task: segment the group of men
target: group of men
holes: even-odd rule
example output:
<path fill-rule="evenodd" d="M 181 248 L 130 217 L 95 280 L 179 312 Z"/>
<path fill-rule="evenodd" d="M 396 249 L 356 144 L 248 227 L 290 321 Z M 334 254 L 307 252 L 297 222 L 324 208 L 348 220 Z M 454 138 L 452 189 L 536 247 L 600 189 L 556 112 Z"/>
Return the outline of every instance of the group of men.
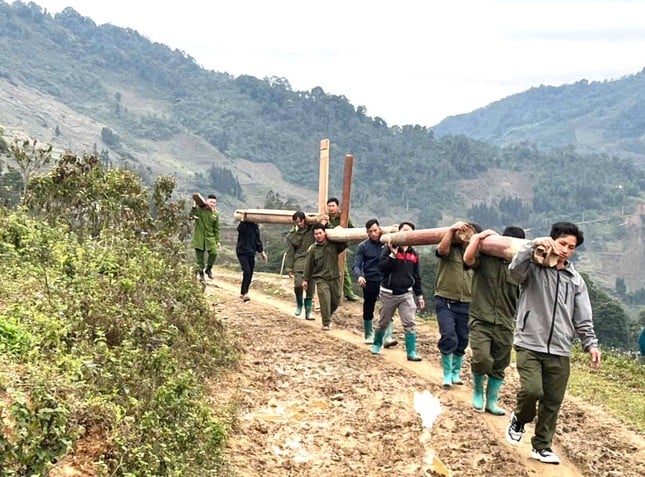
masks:
<path fill-rule="evenodd" d="M 591 305 L 585 281 L 569 260 L 584 240 L 583 234 L 575 224 L 564 222 L 553 223 L 549 236 L 526 240 L 510 261 L 480 252 L 481 242 L 498 233 L 470 222 L 458 221 L 449 227 L 437 246 L 438 269 L 435 284 L 435 308 L 440 334 L 438 344 L 443 372 L 442 387 L 462 386 L 461 373 L 466 349 L 470 344 L 474 410 L 501 416 L 506 412 L 498 406 L 499 395 L 511 357 L 511 349 L 515 349 L 520 386 L 505 434 L 506 440 L 513 445 L 521 442 L 526 424 L 537 418 L 530 457 L 544 463 L 559 464 L 559 457 L 553 452 L 552 442 L 558 415 L 569 378 L 569 357 L 575 336 L 579 339 L 584 350 L 590 354 L 592 368 L 600 365 L 601 356 L 593 326 Z M 397 310 L 404 330 L 406 354 L 409 361 L 422 361 L 416 350 L 416 312 L 425 308 L 418 255 L 412 246 L 381 242 L 382 232 L 378 219 L 369 219 L 365 225 L 368 238 L 358 245 L 352 272 L 363 293 L 362 315 L 365 341 L 374 355 L 397 343 L 392 334 L 393 317 Z M 339 200 L 331 197 L 327 203 L 327 215 L 315 224 L 308 224 L 304 212 L 298 211 L 292 215 L 294 226 L 287 236 L 286 269 L 293 282 L 296 304 L 295 315 L 313 321 L 314 290 L 317 290 L 323 331 L 330 330 L 332 316 L 340 304 L 340 280 L 343 275 L 343 293 L 346 299 L 356 301 L 347 264 L 341 273 L 338 256 L 347 249 L 347 242 L 328 240 L 326 229 L 340 225 Z M 219 213 L 215 211 L 216 196 L 209 196 L 204 207 L 194 207 L 192 213 L 196 221 L 192 245 L 195 249 L 199 277 L 203 280 L 205 274 L 212 278 L 212 269 L 219 245 Z M 241 297 L 246 301 L 254 261 L 245 256 L 259 254 L 266 260 L 256 224 L 246 223 L 238 233 L 239 258 L 244 271 Z M 557 257 L 556 266 L 547 267 L 533 259 L 538 248 L 552 251 Z M 506 227 L 503 236 L 525 239 L 524 231 L 517 227 Z M 400 232 L 415 231 L 415 224 L 406 221 L 398 225 Z M 378 325 L 372 324 L 378 300 L 380 304 Z"/>
<path fill-rule="evenodd" d="M 510 444 L 521 442 L 525 426 L 537 417 L 530 456 L 543 463 L 557 464 L 561 461 L 552 448 L 553 435 L 569 377 L 569 357 L 575 336 L 579 338 L 584 350 L 590 354 L 592 368 L 600 365 L 600 352 L 594 330 L 589 296 L 585 282 L 569 260 L 584 240 L 583 234 L 575 224 L 564 222 L 553 223 L 549 236 L 526 240 L 511 261 L 480 252 L 481 241 L 498 233 L 471 222 L 459 221 L 449 227 L 434 252 L 439 260 L 435 286 L 435 308 L 440 334 L 438 344 L 443 372 L 443 388 L 462 385 L 461 374 L 466 349 L 470 344 L 474 410 L 500 416 L 507 414 L 497 404 L 506 368 L 511 362 L 511 349 L 515 348 L 520 384 L 515 406 L 506 429 L 505 437 Z M 381 242 L 381 228 L 377 219 L 369 219 L 365 225 L 368 238 L 359 244 L 352 272 L 363 293 L 363 324 L 365 343 L 371 345 L 371 353 L 377 354 L 394 341 L 391 334 L 393 316 L 397 310 L 404 330 L 407 360 L 422 361 L 416 350 L 415 315 L 425 304 L 421 284 L 418 253 L 410 246 Z M 347 248 L 346 242 L 329 241 L 325 232 L 331 221 L 308 225 L 303 211 L 293 214 L 294 228 L 287 237 L 287 268 L 294 281 L 296 315 L 300 316 L 304 305 L 306 319 L 312 320 L 313 287 L 317 288 L 321 308 L 322 330 L 329 331 L 332 317 L 340 302 L 338 255 Z M 547 267 L 533 259 L 538 248 L 552 251 L 557 257 L 556 266 Z M 502 235 L 525 240 L 524 229 L 507 226 Z M 401 232 L 416 230 L 412 222 L 403 222 L 398 226 Z M 373 325 L 376 303 L 380 300 L 379 324 Z M 338 210 L 338 199 L 331 198 L 332 210 Z"/>

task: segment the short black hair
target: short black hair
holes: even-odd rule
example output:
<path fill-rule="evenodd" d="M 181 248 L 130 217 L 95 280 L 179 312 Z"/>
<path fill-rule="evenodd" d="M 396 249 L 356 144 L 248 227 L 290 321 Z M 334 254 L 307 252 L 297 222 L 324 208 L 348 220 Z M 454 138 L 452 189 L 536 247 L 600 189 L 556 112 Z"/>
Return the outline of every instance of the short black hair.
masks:
<path fill-rule="evenodd" d="M 377 219 L 373 218 L 371 219 L 369 219 L 365 224 L 365 228 L 367 229 L 371 228 L 371 226 L 375 225 L 375 224 L 380 227 L 380 225 Z"/>
<path fill-rule="evenodd" d="M 292 221 L 294 221 L 294 222 L 298 219 L 305 220 L 306 217 L 304 212 L 302 211 L 296 211 L 292 216 Z"/>
<path fill-rule="evenodd" d="M 412 222 L 406 221 L 402 222 L 401 222 L 398 227 L 398 230 L 402 230 L 400 229 L 405 225 L 406 225 L 410 226 L 412 230 L 415 230 L 415 226 Z"/>
<path fill-rule="evenodd" d="M 584 242 L 584 236 L 582 231 L 578 227 L 578 226 L 570 222 L 558 222 L 553 224 L 551 228 L 550 237 L 555 240 L 561 236 L 570 235 L 575 236 L 577 241 L 576 243 L 576 247 L 581 246 Z"/>
<path fill-rule="evenodd" d="M 338 198 L 334 197 L 331 197 L 327 199 L 326 204 L 335 203 L 337 205 L 339 205 L 339 201 Z"/>
<path fill-rule="evenodd" d="M 217 198 L 215 194 L 209 194 L 207 198 L 210 199 L 216 199 L 217 201 Z"/>
<path fill-rule="evenodd" d="M 517 238 L 521 239 L 525 239 L 526 235 L 524 229 L 514 226 L 509 226 L 504 229 L 504 230 L 502 235 L 505 236 Z"/>
<path fill-rule="evenodd" d="M 321 230 L 326 230 L 326 225 L 320 222 L 317 222 L 313 225 L 312 230 L 323 229 Z"/>
<path fill-rule="evenodd" d="M 478 224 L 474 222 L 467 222 L 468 225 L 473 229 L 475 233 L 479 233 L 483 230 L 481 226 Z"/>

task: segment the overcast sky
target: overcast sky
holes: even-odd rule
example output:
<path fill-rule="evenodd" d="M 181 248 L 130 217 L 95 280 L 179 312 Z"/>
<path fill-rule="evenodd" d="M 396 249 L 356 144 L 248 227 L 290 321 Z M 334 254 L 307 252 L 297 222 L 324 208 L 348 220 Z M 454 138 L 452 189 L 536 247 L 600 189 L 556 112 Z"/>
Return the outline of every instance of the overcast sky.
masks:
<path fill-rule="evenodd" d="M 319 85 L 329 94 L 344 95 L 356 106 L 365 105 L 368 115 L 382 117 L 389 125 L 416 124 L 431 126 L 448 116 L 465 113 L 533 86 L 571 83 L 581 79 L 594 80 L 615 79 L 641 71 L 645 65 L 645 0 L 326 0 L 209 0 L 34 0 L 53 14 L 69 6 L 100 24 L 106 23 L 134 29 L 151 40 L 185 51 L 205 68 L 237 75 L 248 74 L 259 77 L 274 76 L 287 78 L 294 90 L 309 90 Z"/>

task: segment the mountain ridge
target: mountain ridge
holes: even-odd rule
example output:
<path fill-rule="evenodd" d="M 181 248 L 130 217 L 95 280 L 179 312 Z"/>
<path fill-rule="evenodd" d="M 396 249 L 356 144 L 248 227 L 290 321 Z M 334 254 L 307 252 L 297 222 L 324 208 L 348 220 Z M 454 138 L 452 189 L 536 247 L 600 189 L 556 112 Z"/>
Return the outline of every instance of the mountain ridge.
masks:
<path fill-rule="evenodd" d="M 150 41 L 136 31 L 93 22 L 69 8 L 52 17 L 35 4 L 8 4 L 0 0 L 0 92 L 7 138 L 19 131 L 36 136 L 39 141 L 50 142 L 59 150 L 72 149 L 76 152 L 108 151 L 112 162 L 135 169 L 144 177 L 170 172 L 178 176 L 181 191 L 216 189 L 227 218 L 235 207 L 262 206 L 270 190 L 306 209 L 316 210 L 319 139 L 330 138 L 333 145 L 329 195 L 340 195 L 342 168 L 339 163 L 346 152 L 355 154 L 352 200 L 353 219 L 377 216 L 385 223 L 399 222 L 402 217 L 415 220 L 420 227 L 449 223 L 455 219 L 471 218 L 491 227 L 514 221 L 543 234 L 551 220 L 610 217 L 617 225 L 622 222 L 621 212 L 632 211 L 642 198 L 645 174 L 628 161 L 602 155 L 583 156 L 566 147 L 547 153 L 526 142 L 502 148 L 463 136 L 443 135 L 420 125 L 389 126 L 381 118 L 368 116 L 364 107 L 352 105 L 344 96 L 327 95 L 320 86 L 309 91 L 292 91 L 287 78 L 255 78 L 204 70 L 187 54 Z M 241 187 L 244 197 L 236 197 L 214 187 L 210 175 L 214 166 L 229 171 Z M 507 196 L 523 201 L 519 211 L 500 211 L 498 201 Z M 479 204 L 494 214 L 474 215 Z M 626 278 L 631 287 L 639 284 L 637 276 Z M 561 177 L 554 181 L 549 170 L 557 168 Z M 567 197 L 567 208 L 552 198 Z M 603 280 L 610 285 L 615 270 Z M 642 253 L 631 262 L 642 263 Z M 530 106 L 523 114 L 536 114 Z"/>

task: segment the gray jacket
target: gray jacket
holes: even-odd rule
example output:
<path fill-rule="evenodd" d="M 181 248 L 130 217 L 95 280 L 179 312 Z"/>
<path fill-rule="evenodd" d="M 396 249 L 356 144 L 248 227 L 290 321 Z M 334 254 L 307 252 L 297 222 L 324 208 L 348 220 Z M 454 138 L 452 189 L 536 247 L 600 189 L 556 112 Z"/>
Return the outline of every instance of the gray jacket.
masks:
<path fill-rule="evenodd" d="M 569 262 L 564 269 L 549 268 L 538 265 L 532 261 L 534 249 L 532 242 L 527 242 L 514 257 L 509 267 L 510 275 L 520 286 L 520 295 L 518 305 L 514 341 L 514 345 L 534 351 L 561 356 L 569 356 L 573 339 L 578 335 L 585 351 L 598 345 L 592 321 L 592 311 L 587 286 L 581 276 Z"/>

